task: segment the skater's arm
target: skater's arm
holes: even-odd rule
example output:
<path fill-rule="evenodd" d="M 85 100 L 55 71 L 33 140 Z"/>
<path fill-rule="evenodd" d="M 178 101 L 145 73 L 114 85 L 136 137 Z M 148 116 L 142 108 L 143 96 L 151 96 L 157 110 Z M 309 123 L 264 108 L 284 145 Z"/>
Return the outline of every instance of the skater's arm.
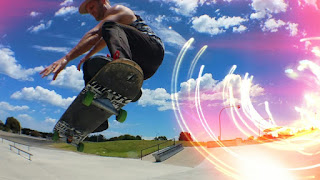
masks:
<path fill-rule="evenodd" d="M 68 62 L 74 59 L 83 54 L 89 50 L 97 43 L 100 38 L 99 31 L 99 26 L 97 26 L 85 34 L 81 40 L 79 42 L 67 55 L 56 61 L 47 67 L 41 72 L 40 73 L 42 76 L 42 78 L 47 76 L 52 73 L 54 73 L 53 81 L 54 80 L 55 80 L 57 76 L 66 66 Z"/>
<path fill-rule="evenodd" d="M 111 9 L 110 8 L 110 13 L 95 27 L 91 30 L 85 34 L 78 44 L 65 56 L 53 63 L 49 66 L 44 69 L 40 74 L 44 77 L 48 76 L 49 74 L 54 73 L 53 81 L 54 80 L 55 80 L 57 76 L 66 66 L 68 62 L 78 57 L 91 49 L 102 38 L 102 27 L 105 22 L 110 21 L 128 25 L 129 24 L 130 24 L 137 19 L 136 18 L 133 12 L 129 9 L 123 6 L 119 5 L 118 5 Z M 97 46 L 95 51 L 102 47 L 102 43 L 101 41 L 101 45 Z"/>
<path fill-rule="evenodd" d="M 82 59 L 78 65 L 78 67 L 77 67 L 80 72 L 81 65 L 92 56 L 103 49 L 104 48 L 106 47 L 106 44 L 103 38 L 100 38 L 100 39 L 97 43 L 87 55 Z"/>
<path fill-rule="evenodd" d="M 78 57 L 91 49 L 99 40 L 101 36 L 99 34 L 99 26 L 96 26 L 84 35 L 83 37 L 79 42 L 65 57 L 68 60 L 66 61 L 70 61 Z"/>

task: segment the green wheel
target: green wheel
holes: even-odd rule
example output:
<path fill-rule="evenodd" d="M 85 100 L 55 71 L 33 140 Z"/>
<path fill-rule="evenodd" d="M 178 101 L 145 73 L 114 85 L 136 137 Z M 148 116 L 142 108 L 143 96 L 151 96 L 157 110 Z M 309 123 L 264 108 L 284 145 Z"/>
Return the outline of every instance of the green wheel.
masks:
<path fill-rule="evenodd" d="M 77 151 L 82 152 L 84 151 L 84 144 L 83 143 L 79 143 L 77 146 Z"/>
<path fill-rule="evenodd" d="M 88 91 L 85 95 L 84 99 L 83 99 L 82 103 L 87 106 L 90 106 L 93 101 L 94 97 L 94 93 L 90 91 Z"/>
<path fill-rule="evenodd" d="M 125 110 L 121 109 L 119 110 L 119 114 L 120 115 L 116 116 L 116 120 L 121 123 L 122 123 L 126 120 L 127 114 L 127 112 Z"/>
<path fill-rule="evenodd" d="M 52 138 L 52 140 L 56 142 L 57 141 L 59 140 L 59 133 L 56 131 L 55 130 Z"/>

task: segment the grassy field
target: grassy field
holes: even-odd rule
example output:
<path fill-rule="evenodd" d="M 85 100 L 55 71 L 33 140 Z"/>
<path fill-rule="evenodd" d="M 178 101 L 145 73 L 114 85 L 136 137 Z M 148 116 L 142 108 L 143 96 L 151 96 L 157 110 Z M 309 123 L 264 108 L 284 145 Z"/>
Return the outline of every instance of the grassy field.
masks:
<path fill-rule="evenodd" d="M 117 141 L 99 142 L 100 143 L 94 142 L 84 142 L 85 146 L 84 153 L 92 154 L 111 157 L 135 158 L 140 158 L 141 156 L 141 150 L 154 146 L 156 147 L 154 147 L 143 151 L 143 156 L 149 154 L 158 150 L 158 148 L 157 144 L 162 143 L 164 143 L 159 145 L 160 150 L 161 149 L 173 145 L 174 141 L 161 141 L 141 140 L 125 140 L 121 141 Z M 65 143 L 56 143 L 52 145 L 56 148 L 64 149 L 65 150 L 76 151 L 76 147 L 73 146 Z M 193 145 L 189 142 L 181 141 L 177 141 L 174 143 L 178 144 L 182 143 L 184 147 L 189 147 Z M 194 143 L 194 145 L 201 145 L 205 146 L 205 143 L 197 144 L 199 143 Z"/>

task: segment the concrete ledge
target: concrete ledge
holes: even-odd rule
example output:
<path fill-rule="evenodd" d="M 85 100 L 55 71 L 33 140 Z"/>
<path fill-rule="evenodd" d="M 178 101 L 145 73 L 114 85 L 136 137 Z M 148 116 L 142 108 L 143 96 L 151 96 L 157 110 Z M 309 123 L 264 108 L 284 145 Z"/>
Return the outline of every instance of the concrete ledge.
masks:
<path fill-rule="evenodd" d="M 160 151 L 153 154 L 154 158 L 155 156 L 156 162 L 161 162 L 171 157 L 184 149 L 182 145 L 183 144 L 177 144 L 161 150 Z"/>

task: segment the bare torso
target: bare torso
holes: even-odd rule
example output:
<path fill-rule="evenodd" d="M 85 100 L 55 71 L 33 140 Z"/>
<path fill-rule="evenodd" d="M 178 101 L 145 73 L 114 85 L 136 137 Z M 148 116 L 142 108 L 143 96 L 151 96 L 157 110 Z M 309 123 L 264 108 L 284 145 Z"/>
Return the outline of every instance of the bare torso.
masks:
<path fill-rule="evenodd" d="M 112 7 L 105 12 L 104 19 L 101 21 L 112 21 L 127 25 L 132 24 L 137 19 L 133 11 L 130 9 L 124 6 L 120 5 L 117 5 Z"/>

